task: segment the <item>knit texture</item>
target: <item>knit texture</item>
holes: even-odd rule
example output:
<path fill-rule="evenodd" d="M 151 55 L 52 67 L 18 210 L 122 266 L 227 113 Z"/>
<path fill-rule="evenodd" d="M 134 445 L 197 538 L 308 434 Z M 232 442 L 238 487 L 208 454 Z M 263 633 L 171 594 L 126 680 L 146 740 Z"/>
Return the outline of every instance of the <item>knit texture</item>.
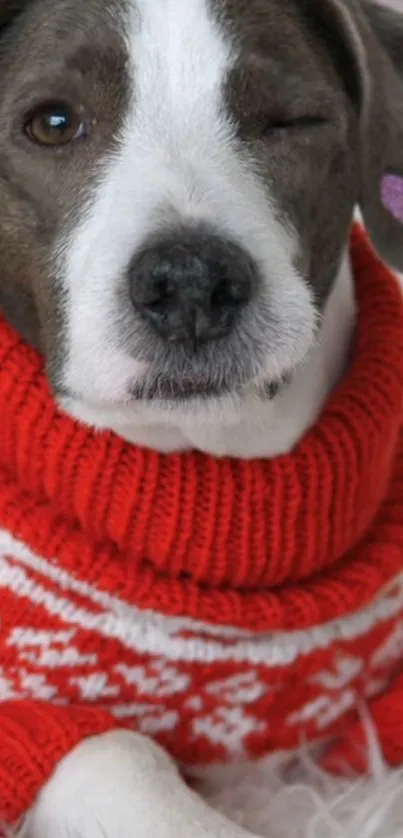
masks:
<path fill-rule="evenodd" d="M 382 693 L 400 666 L 403 649 L 403 435 L 403 301 L 398 281 L 375 255 L 361 230 L 353 231 L 351 247 L 359 315 L 349 368 L 316 424 L 290 454 L 270 460 L 215 459 L 195 452 L 166 456 L 132 446 L 109 433 L 96 433 L 60 413 L 49 392 L 42 360 L 4 321 L 0 321 L 0 578 L 1 600 L 0 663 L 0 799 L 0 814 L 11 824 L 24 813 L 59 760 L 81 739 L 122 724 L 157 737 L 179 760 L 191 762 L 255 756 L 344 730 L 360 699 Z"/>
<path fill-rule="evenodd" d="M 93 708 L 77 707 L 69 708 L 66 725 L 66 711 L 49 703 L 35 703 L 22 700 L 2 703 L 1 712 L 0 757 L 0 784 L 2 808 L 2 821 L 12 823 L 30 807 L 38 792 L 38 778 L 42 786 L 42 776 L 49 777 L 60 759 L 76 746 L 83 738 L 106 732 L 116 726 L 116 722 L 104 712 Z"/>

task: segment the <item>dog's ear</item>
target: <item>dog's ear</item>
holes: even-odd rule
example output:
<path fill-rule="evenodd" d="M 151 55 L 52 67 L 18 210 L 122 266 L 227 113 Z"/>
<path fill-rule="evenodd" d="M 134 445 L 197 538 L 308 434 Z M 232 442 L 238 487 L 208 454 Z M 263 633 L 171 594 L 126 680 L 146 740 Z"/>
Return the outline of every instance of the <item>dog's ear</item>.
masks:
<path fill-rule="evenodd" d="M 384 259 L 399 270 L 403 270 L 403 14 L 384 8 L 371 0 L 316 0 L 315 5 L 321 9 L 322 29 L 325 21 L 327 37 L 335 59 L 343 75 L 346 88 L 354 97 L 359 119 L 359 192 L 357 199 L 366 226 L 376 248 Z"/>
<path fill-rule="evenodd" d="M 372 0 L 363 0 L 363 5 L 364 11 L 377 37 L 379 42 L 385 50 L 399 74 L 403 77 L 403 4 L 400 0 L 401 8 L 400 12 L 388 6 L 380 5 Z"/>

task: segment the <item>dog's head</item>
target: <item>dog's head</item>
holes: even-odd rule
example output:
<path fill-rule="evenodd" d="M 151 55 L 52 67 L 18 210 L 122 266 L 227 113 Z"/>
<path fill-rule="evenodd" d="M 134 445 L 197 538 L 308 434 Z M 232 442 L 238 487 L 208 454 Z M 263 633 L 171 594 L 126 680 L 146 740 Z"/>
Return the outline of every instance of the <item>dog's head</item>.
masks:
<path fill-rule="evenodd" d="M 251 388 L 270 396 L 301 362 L 314 341 L 319 318 L 339 267 L 355 204 L 359 205 L 377 249 L 395 266 L 403 269 L 403 227 L 383 198 L 385 177 L 403 172 L 403 18 L 358 0 L 69 0 L 0 0 L 0 305 L 24 336 L 43 351 L 55 393 L 71 411 L 112 427 L 117 414 L 160 416 L 208 410 L 229 396 L 233 411 Z"/>

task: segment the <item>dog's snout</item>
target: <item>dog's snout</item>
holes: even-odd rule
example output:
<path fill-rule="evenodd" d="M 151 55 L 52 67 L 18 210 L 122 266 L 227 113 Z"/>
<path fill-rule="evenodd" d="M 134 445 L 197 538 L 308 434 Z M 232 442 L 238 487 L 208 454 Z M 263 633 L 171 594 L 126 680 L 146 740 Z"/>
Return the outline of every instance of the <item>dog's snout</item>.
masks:
<path fill-rule="evenodd" d="M 230 333 L 242 309 L 251 299 L 256 279 L 253 261 L 240 247 L 217 236 L 192 232 L 163 239 L 148 245 L 132 261 L 129 271 L 130 291 L 133 305 L 145 320 L 167 341 L 187 343 L 194 345 L 210 342 L 226 336 Z"/>

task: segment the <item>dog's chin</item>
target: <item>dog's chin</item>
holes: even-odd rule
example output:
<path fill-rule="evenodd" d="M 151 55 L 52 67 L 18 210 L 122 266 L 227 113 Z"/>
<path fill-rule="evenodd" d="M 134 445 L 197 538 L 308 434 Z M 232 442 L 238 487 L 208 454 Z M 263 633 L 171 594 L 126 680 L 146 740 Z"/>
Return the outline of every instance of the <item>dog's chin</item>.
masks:
<path fill-rule="evenodd" d="M 137 382 L 132 384 L 126 398 L 120 400 L 94 399 L 64 393 L 56 398 L 63 411 L 73 418 L 99 430 L 109 430 L 116 431 L 126 437 L 131 428 L 135 429 L 143 424 L 179 426 L 190 423 L 211 425 L 217 423 L 230 426 L 237 423 L 245 410 L 245 405 L 273 401 L 289 384 L 291 375 L 276 380 L 257 382 L 253 381 L 242 386 L 232 387 L 228 385 L 221 387 L 212 383 L 206 384 L 196 380 L 187 382 L 164 379 Z"/>

